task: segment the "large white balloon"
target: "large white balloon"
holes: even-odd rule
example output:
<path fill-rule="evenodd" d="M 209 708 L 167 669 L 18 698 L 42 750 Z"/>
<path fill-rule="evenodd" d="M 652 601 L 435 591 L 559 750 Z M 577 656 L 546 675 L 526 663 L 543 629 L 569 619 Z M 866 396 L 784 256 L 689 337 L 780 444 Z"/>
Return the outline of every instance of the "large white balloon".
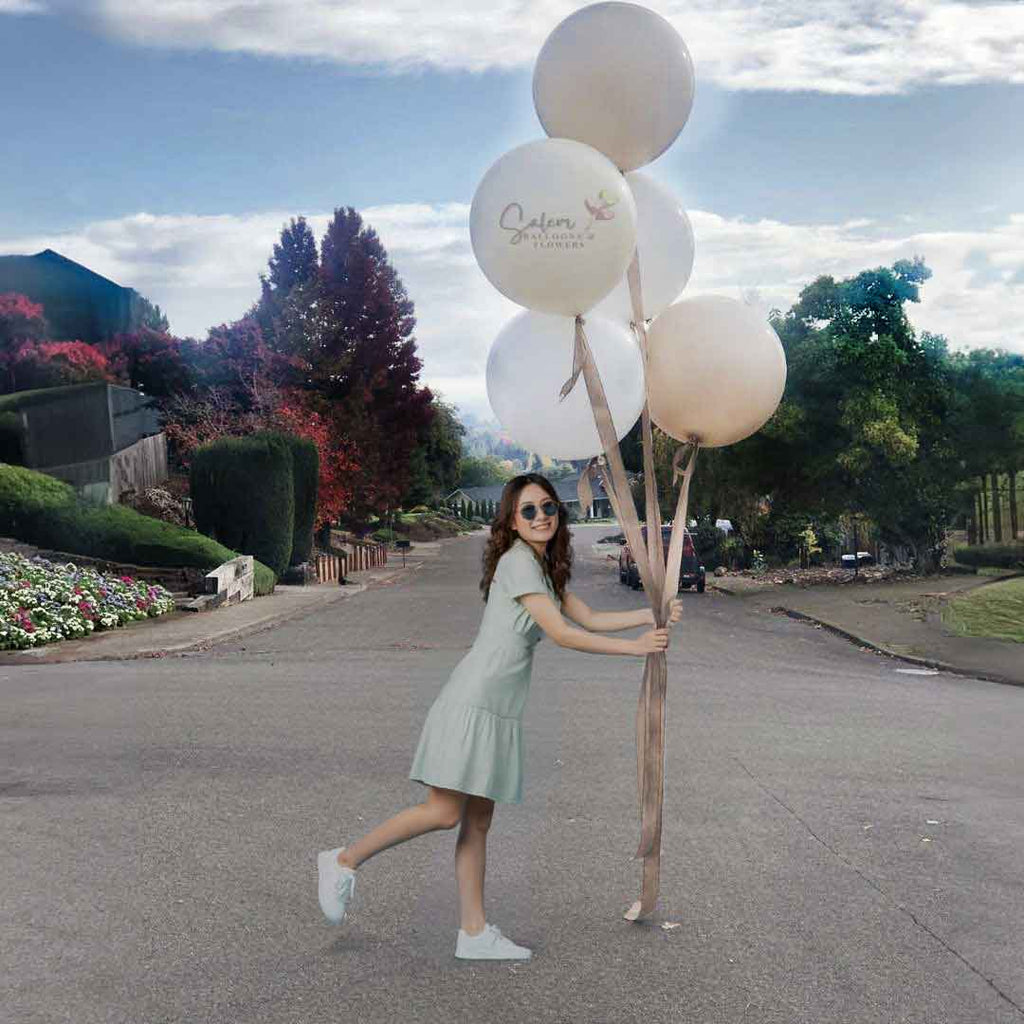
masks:
<path fill-rule="evenodd" d="M 636 241 L 636 208 L 629 186 L 608 159 L 590 147 L 567 139 L 544 139 L 518 146 L 499 159 L 486 173 L 475 194 L 470 213 L 470 228 L 473 251 L 483 272 L 499 291 L 519 304 L 538 311 L 571 316 L 587 311 L 612 289 L 631 261 Z"/>
<path fill-rule="evenodd" d="M 543 46 L 536 63 L 533 82 L 534 103 L 540 120 L 548 136 L 575 139 L 600 149 L 623 171 L 637 169 L 655 159 L 673 143 L 689 117 L 693 102 L 694 80 L 692 60 L 683 39 L 662 16 L 632 3 L 608 2 L 590 5 L 571 14 L 554 29 Z"/>
<path fill-rule="evenodd" d="M 773 414 L 782 397 L 786 379 L 786 359 L 778 336 L 758 310 L 732 299 L 719 296 L 701 296 L 673 304 L 654 321 L 649 330 L 648 397 L 652 420 L 663 430 L 682 442 L 695 438 L 705 447 L 718 447 L 734 443 L 757 431 Z"/>
<path fill-rule="evenodd" d="M 572 372 L 574 327 L 572 319 L 524 311 L 511 320 L 496 337 L 489 354 L 486 373 L 487 390 L 491 408 L 510 437 L 529 451 L 555 458 L 584 459 L 602 452 L 582 374 L 566 399 L 560 400 L 560 390 Z M 643 357 L 629 329 L 606 320 L 587 318 L 585 327 L 589 344 L 603 384 L 618 439 L 623 438 L 639 417 L 644 403 Z"/>
<path fill-rule="evenodd" d="M 678 297 L 688 283 L 693 268 L 695 244 L 691 223 L 678 197 L 670 190 L 642 172 L 632 172 L 625 177 L 635 198 L 637 210 L 637 238 L 644 316 L 648 320 L 656 317 Z M 627 323 L 634 320 L 627 281 L 623 279 L 593 310 L 591 314 Z"/>

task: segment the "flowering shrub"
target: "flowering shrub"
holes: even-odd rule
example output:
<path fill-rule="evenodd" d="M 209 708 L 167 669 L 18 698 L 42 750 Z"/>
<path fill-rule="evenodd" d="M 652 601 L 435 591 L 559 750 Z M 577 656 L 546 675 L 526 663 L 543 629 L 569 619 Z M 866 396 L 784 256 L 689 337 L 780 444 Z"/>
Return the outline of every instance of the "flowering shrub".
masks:
<path fill-rule="evenodd" d="M 165 588 L 134 579 L 130 576 L 116 577 L 70 563 L 60 565 L 41 558 L 29 559 L 14 553 L 0 555 L 0 650 L 28 648 L 66 639 L 85 636 L 94 631 L 115 628 L 129 622 L 157 616 L 175 609 L 173 598 Z"/>

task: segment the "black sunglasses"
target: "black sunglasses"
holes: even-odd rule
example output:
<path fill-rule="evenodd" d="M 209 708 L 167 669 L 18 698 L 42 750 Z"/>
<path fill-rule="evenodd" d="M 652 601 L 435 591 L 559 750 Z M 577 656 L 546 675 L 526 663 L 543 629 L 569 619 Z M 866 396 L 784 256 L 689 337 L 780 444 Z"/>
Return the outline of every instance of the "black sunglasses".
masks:
<path fill-rule="evenodd" d="M 558 503 L 552 500 L 548 500 L 541 503 L 540 508 L 544 515 L 550 517 L 554 516 L 559 512 L 560 506 Z M 525 520 L 531 521 L 537 516 L 537 506 L 532 503 L 526 503 L 518 510 Z"/>

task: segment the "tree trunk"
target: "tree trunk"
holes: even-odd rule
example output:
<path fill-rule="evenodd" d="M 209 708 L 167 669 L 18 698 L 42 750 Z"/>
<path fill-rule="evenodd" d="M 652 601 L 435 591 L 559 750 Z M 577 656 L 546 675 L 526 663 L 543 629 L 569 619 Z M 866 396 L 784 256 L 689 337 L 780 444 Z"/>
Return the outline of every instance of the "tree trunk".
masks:
<path fill-rule="evenodd" d="M 924 574 L 931 574 L 936 572 L 940 569 L 941 553 L 934 545 L 928 543 L 923 543 L 917 549 L 915 558 L 918 571 Z"/>
<path fill-rule="evenodd" d="M 1017 470 L 1016 466 L 1011 466 L 1009 474 L 1009 504 L 1011 541 L 1017 541 L 1019 534 L 1019 526 L 1017 496 Z"/>
<path fill-rule="evenodd" d="M 990 536 L 987 518 L 987 492 L 985 484 L 985 478 L 982 476 L 978 497 L 980 510 L 979 533 L 979 542 L 984 545 Z"/>
<path fill-rule="evenodd" d="M 990 474 L 991 488 L 991 496 L 993 531 L 994 539 L 996 543 L 1002 543 L 1003 538 L 1001 514 L 1001 507 L 999 491 L 999 477 L 997 473 Z"/>

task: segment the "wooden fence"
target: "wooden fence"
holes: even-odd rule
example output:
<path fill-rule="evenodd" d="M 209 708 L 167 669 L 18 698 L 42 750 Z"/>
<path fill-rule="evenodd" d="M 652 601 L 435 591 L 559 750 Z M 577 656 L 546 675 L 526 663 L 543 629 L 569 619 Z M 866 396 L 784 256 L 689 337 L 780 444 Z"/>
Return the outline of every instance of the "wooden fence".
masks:
<path fill-rule="evenodd" d="M 387 565 L 388 555 L 386 543 L 370 543 L 359 541 L 346 541 L 343 548 L 332 545 L 332 552 L 316 555 L 316 570 L 318 582 L 337 582 L 345 578 L 349 573 L 358 572 Z"/>

